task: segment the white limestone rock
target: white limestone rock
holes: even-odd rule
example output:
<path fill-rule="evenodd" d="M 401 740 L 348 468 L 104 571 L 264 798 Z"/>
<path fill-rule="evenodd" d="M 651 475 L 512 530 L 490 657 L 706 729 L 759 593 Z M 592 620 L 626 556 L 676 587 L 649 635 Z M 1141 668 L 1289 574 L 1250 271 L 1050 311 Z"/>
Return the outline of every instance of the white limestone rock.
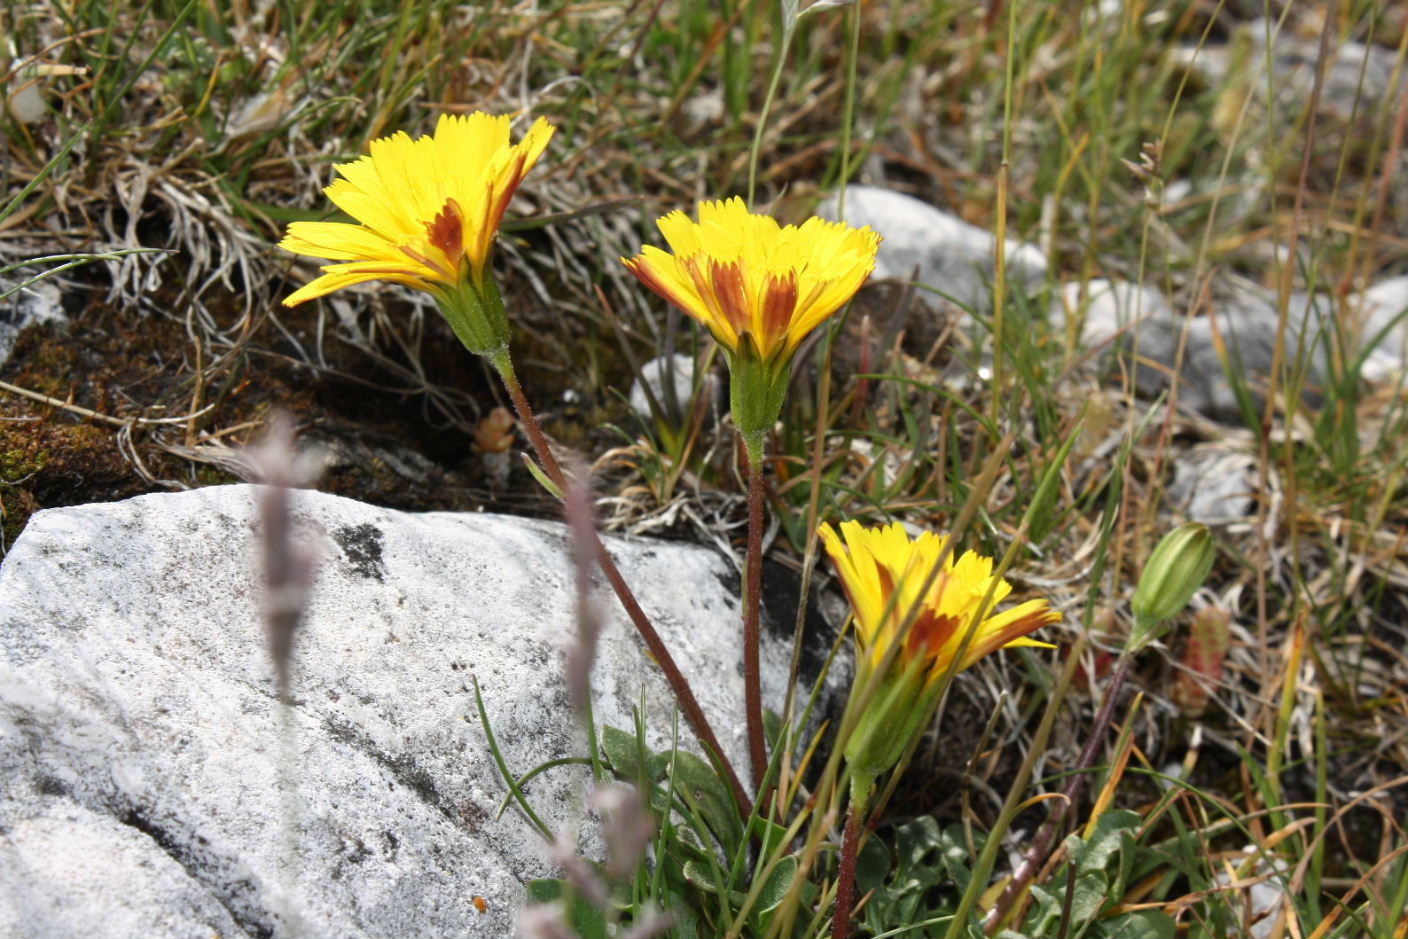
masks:
<path fill-rule="evenodd" d="M 1078 327 L 1079 347 L 1091 348 L 1108 342 L 1146 319 L 1159 317 L 1166 318 L 1172 316 L 1172 306 L 1158 289 L 1122 281 L 1094 279 L 1083 285 L 1078 282 L 1064 282 L 1051 310 L 1052 329 L 1059 335 L 1063 335 L 1069 325 Z"/>
<path fill-rule="evenodd" d="M 8 360 L 19 334 L 29 325 L 56 322 L 67 322 L 68 318 L 62 306 L 62 292 L 59 286 L 51 280 L 38 281 L 22 287 L 0 275 L 0 294 L 10 293 L 0 303 L 0 365 Z"/>
<path fill-rule="evenodd" d="M 62 789 L 54 782 L 35 781 L 42 795 L 32 814 L 5 813 L 6 830 L 0 837 L 0 866 L 4 888 L 0 893 L 0 935 L 61 937 L 104 936 L 201 937 L 246 935 L 222 904 L 146 834 L 132 817 L 124 820 L 58 797 Z"/>
<path fill-rule="evenodd" d="M 965 309 L 982 315 L 991 311 L 991 285 L 994 275 L 995 235 L 909 195 L 877 187 L 858 185 L 846 189 L 844 218 L 839 211 L 839 200 L 834 195 L 824 200 L 816 212 L 826 219 L 843 220 L 854 226 L 869 226 L 883 237 L 873 278 L 884 279 L 913 280 L 933 288 Z M 1009 239 L 1006 244 L 1006 259 L 1009 283 L 1034 291 L 1045 279 L 1048 263 L 1041 251 L 1032 245 Z"/>
<path fill-rule="evenodd" d="M 642 365 L 639 374 L 632 382 L 629 399 L 632 410 L 644 420 L 653 420 L 651 397 L 669 421 L 681 422 L 688 416 L 695 393 L 695 377 L 696 365 L 693 357 L 681 354 L 653 358 Z M 713 373 L 703 376 L 699 393 L 707 395 L 716 404 L 719 396 L 719 383 Z"/>
<path fill-rule="evenodd" d="M 577 633 L 565 528 L 555 523 L 481 515 L 399 513 L 312 491 L 295 494 L 295 528 L 321 551 L 306 617 L 297 635 L 288 734 L 283 733 L 259 611 L 256 486 L 229 486 L 36 513 L 0 569 L 0 932 L 10 937 L 101 934 L 108 936 L 505 936 L 530 878 L 551 874 L 539 836 L 514 809 L 495 819 L 504 790 L 475 710 L 470 676 L 477 676 L 504 756 L 514 773 L 585 749 L 564 690 L 562 657 Z M 737 768 L 746 775 L 736 582 L 730 564 L 707 548 L 611 538 L 609 547 L 684 670 Z M 672 697 L 611 593 L 599 597 L 604 623 L 593 680 L 597 722 L 625 728 L 644 691 L 653 746 L 668 748 Z M 586 773 L 571 766 L 540 775 L 526 789 L 544 821 L 557 832 L 580 821 Z M 789 643 L 765 636 L 765 699 L 781 701 Z M 286 803 L 277 782 L 286 765 L 298 780 L 295 802 Z M 299 845 L 292 867 L 286 841 Z"/>

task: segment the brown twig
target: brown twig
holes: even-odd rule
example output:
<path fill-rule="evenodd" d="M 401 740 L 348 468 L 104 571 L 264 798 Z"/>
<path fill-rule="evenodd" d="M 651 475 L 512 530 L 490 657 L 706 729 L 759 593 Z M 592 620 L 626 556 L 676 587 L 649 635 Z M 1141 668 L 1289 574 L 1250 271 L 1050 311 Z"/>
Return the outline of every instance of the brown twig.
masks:
<path fill-rule="evenodd" d="M 598 564 L 634 625 L 664 674 L 680 707 L 702 744 L 713 753 L 726 773 L 741 814 L 746 817 L 752 812 L 752 804 L 725 752 L 719 742 L 684 676 L 624 579 L 594 528 L 590 535 Z M 558 463 L 511 366 L 494 362 L 524 429 L 545 472 L 558 488 L 566 492 L 567 481 Z"/>
<path fill-rule="evenodd" d="M 984 928 L 989 936 L 993 935 L 1045 860 L 1050 844 L 1066 815 L 1081 796 L 1089 777 L 1089 771 L 1103 742 L 1107 727 L 1132 663 L 1132 656 L 1122 653 L 1111 675 L 1107 690 L 1093 723 L 1090 736 L 1080 755 L 1061 799 L 1054 800 L 1051 814 L 1024 855 L 1021 863 L 985 919 Z"/>
<path fill-rule="evenodd" d="M 77 405 L 72 402 L 42 394 L 4 381 L 0 381 L 0 390 L 28 398 L 37 402 L 61 409 L 86 419 L 101 422 L 115 427 L 168 425 L 190 422 L 214 409 L 218 404 L 212 403 L 190 413 L 176 417 L 162 418 L 119 418 Z"/>

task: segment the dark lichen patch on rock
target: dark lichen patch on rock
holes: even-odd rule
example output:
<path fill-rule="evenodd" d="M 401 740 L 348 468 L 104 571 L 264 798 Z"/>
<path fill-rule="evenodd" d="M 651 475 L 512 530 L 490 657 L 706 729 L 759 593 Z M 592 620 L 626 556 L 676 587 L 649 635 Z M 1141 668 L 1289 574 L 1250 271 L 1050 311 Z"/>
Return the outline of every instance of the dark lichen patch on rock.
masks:
<path fill-rule="evenodd" d="M 795 621 L 801 593 L 801 574 L 791 566 L 767 559 L 761 592 L 762 615 L 761 627 L 790 648 L 795 628 Z M 822 590 L 813 582 L 807 606 L 802 638 L 799 673 L 803 686 L 808 686 L 817 680 L 838 634 L 838 624 L 830 622 L 822 612 Z"/>
<path fill-rule="evenodd" d="M 354 571 L 362 577 L 384 581 L 386 570 L 383 558 L 384 536 L 376 526 L 369 523 L 355 526 L 346 526 L 336 529 L 333 533 L 334 539 L 342 550 L 344 557 Z"/>

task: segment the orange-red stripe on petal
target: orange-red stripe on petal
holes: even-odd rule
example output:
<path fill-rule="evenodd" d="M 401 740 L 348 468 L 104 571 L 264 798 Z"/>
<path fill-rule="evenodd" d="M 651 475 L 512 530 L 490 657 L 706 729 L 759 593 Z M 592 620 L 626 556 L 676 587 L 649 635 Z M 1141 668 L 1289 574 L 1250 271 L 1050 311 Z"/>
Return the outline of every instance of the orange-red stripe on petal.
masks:
<path fill-rule="evenodd" d="M 443 114 L 432 134 L 413 139 L 402 131 L 371 142 L 368 155 L 334 167 L 341 176 L 324 190 L 331 200 L 361 223 L 293 223 L 281 246 L 298 254 L 354 262 L 387 262 L 387 255 L 401 254 L 415 264 L 405 269 L 393 265 L 382 273 L 370 267 L 339 274 L 349 285 L 371 279 L 387 279 L 431 292 L 459 285 L 466 263 L 478 273 L 487 265 L 494 238 L 512 196 L 544 150 L 555 129 L 540 117 L 517 145 L 510 145 L 508 118 L 478 113 L 462 117 Z M 301 288 L 284 301 L 292 305 L 336 289 L 323 275 L 316 289 Z"/>
<path fill-rule="evenodd" d="M 769 356 L 775 349 L 788 341 L 788 330 L 797 307 L 798 275 L 794 269 L 778 274 L 769 275 L 764 288 L 761 305 L 761 324 L 765 339 L 762 344 L 764 357 Z"/>
<path fill-rule="evenodd" d="M 761 353 L 768 358 L 793 352 L 809 332 L 849 301 L 873 270 L 880 237 L 869 229 L 812 219 L 800 226 L 782 226 L 769 216 L 749 212 L 742 200 L 737 198 L 698 204 L 698 222 L 678 211 L 668 213 L 657 222 L 682 272 L 681 285 L 693 287 L 693 296 L 679 303 L 678 290 L 660 295 L 708 327 L 723 345 L 736 352 L 741 333 L 753 333 Z M 653 248 L 644 251 L 634 261 L 642 261 Z"/>
<path fill-rule="evenodd" d="M 712 258 L 708 261 L 709 283 L 719 312 L 740 336 L 745 332 L 753 331 L 753 324 L 750 317 L 742 272 L 737 262 L 725 262 Z M 755 337 L 758 342 L 762 337 Z"/>

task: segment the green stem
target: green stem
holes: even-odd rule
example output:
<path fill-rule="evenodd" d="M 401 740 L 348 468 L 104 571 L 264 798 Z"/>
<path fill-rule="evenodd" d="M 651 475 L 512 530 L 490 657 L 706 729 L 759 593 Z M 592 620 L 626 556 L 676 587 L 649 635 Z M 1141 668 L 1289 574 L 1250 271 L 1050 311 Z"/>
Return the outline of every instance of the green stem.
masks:
<path fill-rule="evenodd" d="M 746 818 L 751 812 L 751 802 L 734 769 L 683 674 L 627 584 L 594 527 L 590 532 L 597 562 L 647 647 L 664 674 L 680 707 L 700 741 L 713 756 L 726 774 L 741 814 Z M 567 481 L 517 379 L 506 350 L 502 355 L 491 357 L 490 361 L 499 373 L 521 423 L 545 472 L 560 489 L 566 491 Z"/>
<path fill-rule="evenodd" d="M 751 211 L 754 203 L 756 178 L 758 158 L 769 113 L 778 88 L 793 36 L 795 27 L 784 18 L 782 39 L 768 88 L 763 102 L 749 156 L 747 203 Z"/>
<path fill-rule="evenodd" d="M 847 57 L 846 90 L 841 127 L 840 177 L 838 191 L 838 218 L 845 219 L 846 194 L 851 172 L 850 163 L 854 118 L 859 51 L 861 3 L 855 3 L 847 12 L 850 19 L 850 44 Z"/>

